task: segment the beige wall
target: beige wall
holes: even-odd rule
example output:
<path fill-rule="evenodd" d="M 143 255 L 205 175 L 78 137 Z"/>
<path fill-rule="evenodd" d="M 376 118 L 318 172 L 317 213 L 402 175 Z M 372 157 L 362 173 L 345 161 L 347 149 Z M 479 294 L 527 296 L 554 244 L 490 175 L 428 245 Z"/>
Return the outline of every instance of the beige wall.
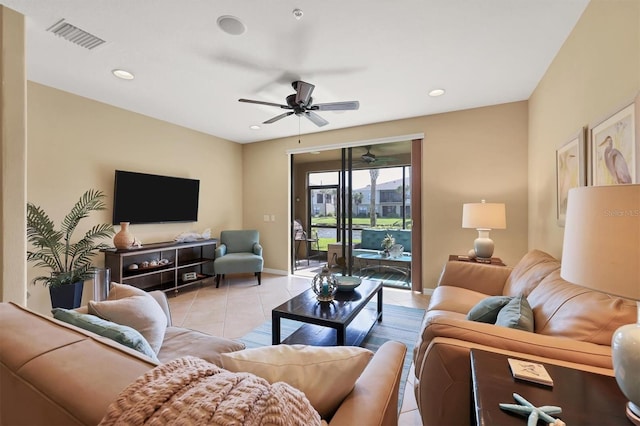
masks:
<path fill-rule="evenodd" d="M 496 255 L 513 265 L 527 250 L 527 102 L 514 103 L 325 132 L 303 136 L 299 146 L 297 137 L 243 145 L 245 178 L 243 191 L 245 226 L 259 228 L 271 250 L 265 250 L 265 260 L 267 267 L 287 271 L 289 258 L 289 211 L 290 207 L 288 151 L 306 146 L 311 150 L 316 147 L 420 133 L 424 133 L 422 190 L 423 204 L 423 284 L 425 288 L 434 288 L 441 269 L 449 254 L 465 254 L 471 247 L 478 232 L 461 228 L 462 203 L 486 200 L 507 203 L 507 229 L 493 231 L 491 235 L 496 244 Z M 263 214 L 275 214 L 276 222 L 263 222 Z"/>
<path fill-rule="evenodd" d="M 0 104 L 0 162 L 2 166 L 0 170 L 0 243 L 0 301 L 11 301 L 25 305 L 27 292 L 24 284 L 26 277 L 26 262 L 25 258 L 26 244 L 26 111 L 25 25 L 24 16 L 0 5 Z"/>
<path fill-rule="evenodd" d="M 640 0 L 592 0 L 574 29 L 529 100 L 529 247 L 544 250 L 557 257 L 561 256 L 563 229 L 556 223 L 555 150 L 584 126 L 591 126 L 632 100 L 640 88 Z M 637 155 L 640 160 L 640 148 L 636 148 Z M 640 136 L 636 142 L 640 144 Z"/>
<path fill-rule="evenodd" d="M 114 168 L 202 179 L 200 220 L 197 224 L 151 225 L 132 226 L 133 233 L 145 242 L 168 240 L 183 230 L 211 228 L 215 236 L 222 229 L 239 227 L 260 229 L 265 251 L 265 267 L 272 270 L 288 271 L 290 247 L 289 236 L 290 187 L 288 150 L 355 142 L 420 133 L 424 134 L 422 194 L 424 204 L 422 246 L 424 254 L 423 282 L 426 288 L 433 287 L 443 263 L 449 253 L 466 253 L 477 232 L 460 228 L 461 203 L 484 199 L 507 203 L 507 229 L 492 231 L 497 255 L 513 265 L 531 246 L 559 256 L 563 231 L 555 221 L 555 149 L 582 126 L 599 120 L 631 98 L 640 90 L 640 3 L 636 0 L 593 0 L 528 102 L 520 102 L 339 130 L 303 136 L 299 146 L 297 137 L 240 145 L 29 82 L 28 105 L 27 200 L 43 206 L 58 222 L 86 188 L 102 189 L 111 198 Z M 42 313 L 50 308 L 45 288 L 29 286 L 29 305 Z M 22 293 L 27 286 L 19 282 L 6 283 L 6 275 L 20 272 L 3 267 L 3 292 Z M 84 226 L 110 220 L 110 209 L 87 220 Z M 7 162 L 20 161 L 19 155 L 8 156 L 3 144 L 3 181 Z M 3 248 L 8 242 L 5 216 L 2 220 Z M 19 257 L 11 268 L 23 268 L 23 257 Z M 264 214 L 275 215 L 275 221 L 263 222 Z M 2 181 L 3 201 L 6 197 L 7 185 Z M 24 197 L 24 191 L 16 190 L 16 198 Z M 30 266 L 28 276 L 33 277 L 36 271 Z M 12 220 L 21 222 L 18 214 Z"/>
<path fill-rule="evenodd" d="M 144 243 L 170 241 L 180 232 L 193 230 L 200 232 L 209 227 L 215 237 L 221 229 L 241 228 L 243 205 L 241 195 L 243 185 L 242 146 L 237 144 L 34 83 L 28 82 L 28 175 L 27 200 L 41 206 L 58 224 L 85 190 L 92 188 L 102 190 L 107 196 L 108 209 L 97 213 L 82 221 L 78 231 L 78 237 L 94 224 L 111 222 L 114 169 L 200 179 L 199 222 L 193 223 L 131 225 L 130 231 Z M 29 285 L 28 306 L 42 312 L 50 310 L 49 294 L 44 287 Z M 90 282 L 85 285 L 84 299 L 93 296 Z M 29 280 L 41 271 L 29 265 Z M 95 264 L 103 265 L 103 256 L 97 255 Z"/>

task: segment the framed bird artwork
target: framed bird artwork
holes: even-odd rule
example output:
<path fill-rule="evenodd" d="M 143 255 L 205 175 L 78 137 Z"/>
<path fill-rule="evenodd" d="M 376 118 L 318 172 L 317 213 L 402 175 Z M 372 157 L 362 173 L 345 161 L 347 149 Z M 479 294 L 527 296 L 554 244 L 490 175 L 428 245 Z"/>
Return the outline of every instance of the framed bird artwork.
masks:
<path fill-rule="evenodd" d="M 592 127 L 590 144 L 591 166 L 591 184 L 595 186 L 638 183 L 636 174 L 638 149 L 636 139 L 636 106 L 635 102 L 626 106 L 609 117 Z"/>
<path fill-rule="evenodd" d="M 579 186 L 585 186 L 586 182 L 586 167 L 585 144 L 587 131 L 587 127 L 583 127 L 580 131 L 576 133 L 556 151 L 556 166 L 557 222 L 559 226 L 564 226 L 569 190 Z"/>

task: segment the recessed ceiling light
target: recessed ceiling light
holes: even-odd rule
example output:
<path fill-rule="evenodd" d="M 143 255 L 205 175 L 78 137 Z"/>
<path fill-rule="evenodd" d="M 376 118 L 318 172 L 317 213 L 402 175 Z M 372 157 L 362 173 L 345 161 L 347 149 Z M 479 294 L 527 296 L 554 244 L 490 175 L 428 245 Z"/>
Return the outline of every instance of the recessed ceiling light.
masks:
<path fill-rule="evenodd" d="M 117 77 L 118 78 L 126 80 L 132 80 L 136 77 L 130 72 L 122 69 L 116 69 L 112 70 L 113 75 Z"/>
<path fill-rule="evenodd" d="M 220 29 L 226 33 L 232 35 L 239 35 L 243 34 L 246 30 L 246 26 L 236 17 L 228 15 L 223 15 L 225 16 L 220 16 L 217 20 L 217 24 Z"/>
<path fill-rule="evenodd" d="M 443 89 L 434 89 L 429 92 L 429 96 L 434 97 L 436 97 L 441 96 L 445 94 L 445 90 Z"/>
<path fill-rule="evenodd" d="M 258 125 L 251 125 L 250 128 L 252 130 L 259 130 L 262 128 Z"/>

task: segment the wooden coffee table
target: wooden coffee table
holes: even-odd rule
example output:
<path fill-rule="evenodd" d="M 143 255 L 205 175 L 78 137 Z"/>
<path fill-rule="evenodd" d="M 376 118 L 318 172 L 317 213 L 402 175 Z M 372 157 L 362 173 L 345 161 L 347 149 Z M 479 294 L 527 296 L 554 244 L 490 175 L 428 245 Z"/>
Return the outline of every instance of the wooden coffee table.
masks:
<path fill-rule="evenodd" d="M 620 390 L 614 377 L 607 376 L 550 364 L 543 364 L 554 381 L 553 388 L 512 378 L 506 355 L 471 348 L 471 359 L 473 394 L 472 408 L 477 425 L 505 425 L 526 426 L 526 418 L 500 409 L 499 403 L 516 403 L 512 394 L 517 393 L 536 406 L 553 405 L 562 407 L 562 414 L 557 416 L 568 425 L 632 425 L 625 413 L 626 399 Z"/>
<path fill-rule="evenodd" d="M 382 281 L 363 280 L 355 290 L 346 292 L 338 291 L 333 302 L 319 302 L 314 292 L 309 289 L 272 310 L 272 344 L 308 344 L 316 346 L 357 346 L 362 342 L 372 327 L 378 322 L 382 321 L 383 307 Z M 281 321 L 282 317 L 305 323 L 291 335 L 281 342 Z M 377 294 L 377 308 L 366 305 Z"/>

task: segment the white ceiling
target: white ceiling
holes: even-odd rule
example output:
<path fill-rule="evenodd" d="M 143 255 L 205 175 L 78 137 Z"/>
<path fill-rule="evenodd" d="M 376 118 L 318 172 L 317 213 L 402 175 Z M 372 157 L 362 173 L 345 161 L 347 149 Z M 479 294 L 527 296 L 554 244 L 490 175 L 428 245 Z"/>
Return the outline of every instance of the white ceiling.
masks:
<path fill-rule="evenodd" d="M 590 0 L 217 0 L 108 0 L 0 0 L 1 3 L 27 16 L 27 75 L 29 80 L 239 143 L 245 143 L 322 131 L 528 99 Z M 318 113 L 331 123 L 320 129 L 304 118 L 290 116 L 256 131 L 249 128 L 283 112 L 276 107 L 239 103 L 238 97 L 281 103 L 293 91 L 290 83 L 298 78 L 316 85 L 313 97 L 316 103 L 358 100 L 361 108 L 356 111 Z M 107 41 L 100 46 L 88 51 L 45 30 L 61 19 Z M 248 28 L 240 37 L 226 34 L 216 26 L 216 19 L 223 15 L 236 15 Z M 137 77 L 131 81 L 118 80 L 110 72 L 115 68 L 130 70 Z M 433 88 L 446 88 L 446 95 L 433 99 L 426 94 Z M 305 14 L 297 21 L 291 12 L 299 7 Z"/>

